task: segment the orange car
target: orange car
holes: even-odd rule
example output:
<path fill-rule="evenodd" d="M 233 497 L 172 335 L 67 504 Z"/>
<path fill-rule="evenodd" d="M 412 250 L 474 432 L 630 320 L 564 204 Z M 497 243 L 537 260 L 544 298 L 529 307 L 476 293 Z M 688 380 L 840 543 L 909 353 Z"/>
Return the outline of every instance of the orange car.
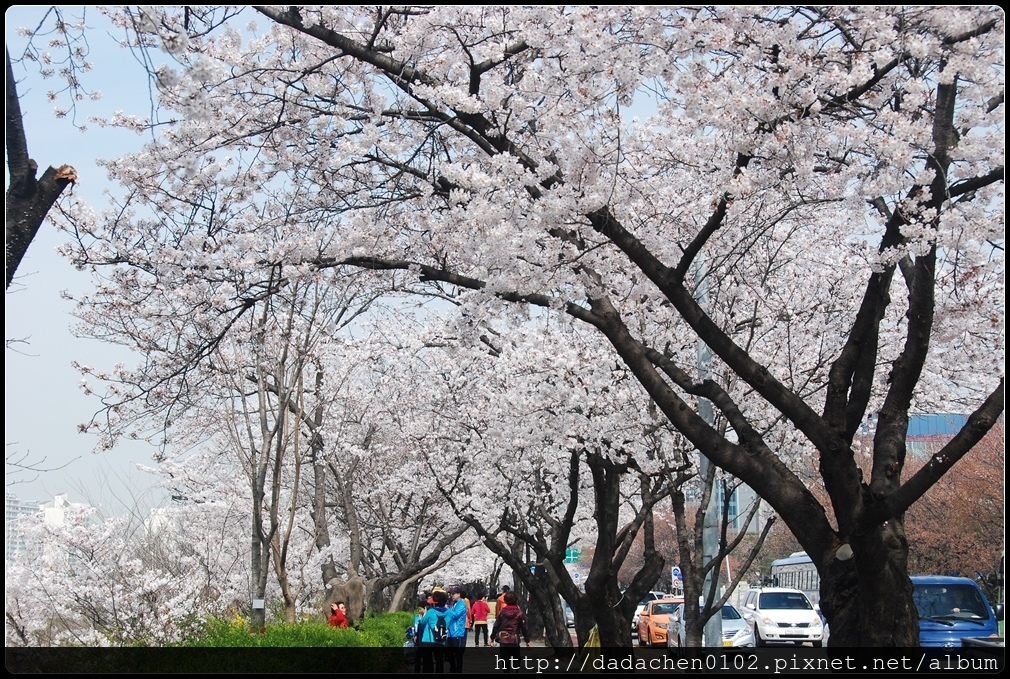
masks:
<path fill-rule="evenodd" d="M 678 609 L 683 603 L 683 597 L 667 598 L 650 601 L 639 616 L 637 629 L 638 633 L 639 644 L 643 646 L 666 644 L 668 623 L 670 615 Z"/>

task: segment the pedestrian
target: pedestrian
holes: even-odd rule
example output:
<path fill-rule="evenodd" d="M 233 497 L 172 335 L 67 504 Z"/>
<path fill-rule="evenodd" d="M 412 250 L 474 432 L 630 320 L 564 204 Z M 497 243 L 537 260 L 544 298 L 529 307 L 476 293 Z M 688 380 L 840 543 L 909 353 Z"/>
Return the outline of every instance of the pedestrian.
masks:
<path fill-rule="evenodd" d="M 420 637 L 421 621 L 428 608 L 428 595 L 426 592 L 418 602 L 417 610 L 414 617 L 414 623 L 408 630 L 408 635 L 413 645 L 413 657 L 415 669 L 415 673 L 421 673 L 422 669 L 422 661 L 421 654 L 418 647 L 420 646 Z"/>
<path fill-rule="evenodd" d="M 448 591 L 452 599 L 449 605 L 450 612 L 449 621 L 449 637 L 447 653 L 449 662 L 450 673 L 461 673 L 467 633 L 468 608 L 463 597 L 463 590 L 457 586 L 453 586 Z"/>
<path fill-rule="evenodd" d="M 349 624 L 348 618 L 346 616 L 346 607 L 344 601 L 339 601 L 331 604 L 331 614 L 329 618 L 329 627 L 348 628 Z"/>
<path fill-rule="evenodd" d="M 520 645 L 520 636 L 524 640 L 527 648 L 530 646 L 529 634 L 526 618 L 517 604 L 518 599 L 514 592 L 509 591 L 504 594 L 504 608 L 496 614 L 494 626 L 491 633 L 491 639 L 498 643 L 500 649 L 499 653 L 505 664 L 505 672 L 518 671 L 521 662 Z"/>
<path fill-rule="evenodd" d="M 471 607 L 472 626 L 474 633 L 474 643 L 476 648 L 480 646 L 480 638 L 483 634 L 484 644 L 485 647 L 489 645 L 488 624 L 488 617 L 490 613 L 490 608 L 486 600 L 486 595 L 482 595 Z"/>
<path fill-rule="evenodd" d="M 504 598 L 506 593 L 511 590 L 508 585 L 502 585 L 501 592 L 497 598 L 496 602 L 495 615 L 496 617 L 502 611 L 505 606 Z"/>
<path fill-rule="evenodd" d="M 434 600 L 432 595 L 436 592 L 441 592 L 445 593 L 444 589 L 438 586 L 434 586 L 427 594 L 427 601 L 429 607 L 434 605 Z"/>
<path fill-rule="evenodd" d="M 437 588 L 431 594 L 432 603 L 421 618 L 417 627 L 420 641 L 418 649 L 422 664 L 421 671 L 425 673 L 443 673 L 447 639 L 442 641 L 440 631 L 443 627 L 447 630 L 449 622 L 449 610 L 446 605 L 449 597 L 444 590 Z"/>
<path fill-rule="evenodd" d="M 462 598 L 466 605 L 467 612 L 466 619 L 466 629 L 468 634 L 473 625 L 472 608 L 472 602 L 470 598 L 464 589 L 463 593 Z"/>

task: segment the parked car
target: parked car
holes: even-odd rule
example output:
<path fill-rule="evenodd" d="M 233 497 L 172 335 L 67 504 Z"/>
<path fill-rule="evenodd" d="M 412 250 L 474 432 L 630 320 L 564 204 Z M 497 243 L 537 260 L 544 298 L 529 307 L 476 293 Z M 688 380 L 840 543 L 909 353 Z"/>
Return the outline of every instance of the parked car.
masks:
<path fill-rule="evenodd" d="M 962 647 L 964 638 L 997 637 L 998 632 L 996 615 L 977 583 L 967 578 L 943 576 L 912 576 L 913 598 L 919 615 L 919 645 L 925 647 Z"/>
<path fill-rule="evenodd" d="M 825 615 L 820 609 L 819 605 L 815 604 L 815 610 L 820 618 L 822 623 L 822 643 L 824 647 L 829 646 L 830 627 Z"/>
<path fill-rule="evenodd" d="M 804 593 L 798 589 L 778 588 L 751 589 L 745 596 L 740 611 L 753 633 L 755 646 L 764 646 L 771 642 L 784 642 L 799 645 L 809 641 L 815 648 L 823 645 L 823 627 L 821 619 L 813 605 Z"/>
<path fill-rule="evenodd" d="M 722 622 L 722 645 L 728 647 L 748 647 L 754 645 L 754 638 L 751 630 L 744 618 L 734 606 L 727 604 L 721 608 Z M 686 646 L 686 632 L 685 607 L 681 606 L 669 619 L 668 626 L 667 647 L 678 650 Z M 703 646 L 716 646 L 719 644 L 710 644 L 707 639 L 703 639 Z"/>
<path fill-rule="evenodd" d="M 561 603 L 562 609 L 566 623 L 567 627 L 573 627 L 575 626 L 573 609 L 572 609 L 564 598 L 561 598 Z"/>
<path fill-rule="evenodd" d="M 639 646 L 666 645 L 667 639 L 667 630 L 669 618 L 683 603 L 683 597 L 651 600 L 645 607 L 639 616 L 637 626 Z"/>
<path fill-rule="evenodd" d="M 649 591 L 642 598 L 637 605 L 631 621 L 632 633 L 633 635 L 637 635 L 638 631 L 638 620 L 641 613 L 648 603 L 653 600 L 666 598 L 667 595 L 663 592 L 659 591 Z"/>

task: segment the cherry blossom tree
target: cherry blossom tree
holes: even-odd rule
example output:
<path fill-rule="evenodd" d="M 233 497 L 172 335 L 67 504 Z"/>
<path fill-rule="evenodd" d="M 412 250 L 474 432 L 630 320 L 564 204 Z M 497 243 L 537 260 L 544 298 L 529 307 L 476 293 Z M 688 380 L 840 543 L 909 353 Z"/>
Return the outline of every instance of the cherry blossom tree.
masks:
<path fill-rule="evenodd" d="M 412 361 L 400 358 L 400 373 L 412 372 L 410 391 L 418 396 L 420 407 L 398 415 L 403 436 L 414 443 L 453 510 L 512 571 L 517 591 L 529 593 L 530 610 L 544 624 L 546 641 L 557 648 L 571 645 L 558 593 L 576 609 L 576 633 L 584 641 L 594 624 L 630 644 L 629 618 L 639 597 L 657 580 L 665 562 L 653 547 L 653 508 L 669 494 L 668 470 L 684 463 L 683 452 L 663 444 L 672 437 L 656 419 L 626 369 L 610 363 L 598 337 L 567 323 L 558 328 L 541 318 L 510 326 L 506 323 L 484 326 L 477 338 L 450 324 L 440 341 L 428 341 Z M 575 582 L 564 564 L 567 548 L 577 543 L 585 546 L 593 562 L 583 583 Z M 623 595 L 616 576 L 637 544 L 646 545 Z M 455 325 L 468 325 L 463 317 Z"/>
<path fill-rule="evenodd" d="M 79 266 L 108 273 L 107 304 L 130 314 L 152 286 L 138 271 L 196 277 L 227 268 L 242 274 L 211 306 L 191 300 L 181 321 L 196 313 L 222 331 L 236 315 L 301 277 L 355 268 L 417 295 L 452 295 L 473 334 L 511 305 L 567 316 L 596 330 L 667 422 L 708 459 L 752 487 L 788 525 L 823 575 L 821 603 L 839 645 L 915 645 L 918 627 L 907 572 L 906 511 L 980 441 L 1003 410 L 1003 376 L 991 358 L 1003 355 L 1003 15 L 995 8 L 365 7 L 304 6 L 245 10 L 145 8 L 109 10 L 113 20 L 135 32 L 135 47 L 150 55 L 162 107 L 175 115 L 145 150 L 108 163 L 110 175 L 130 189 L 123 203 L 103 212 L 72 215 L 76 246 L 66 250 Z M 904 475 L 908 415 L 923 410 L 972 412 L 967 425 L 918 472 Z M 860 475 L 852 439 L 871 415 L 877 421 L 869 478 Z M 812 455 L 830 501 L 820 502 L 796 470 Z M 707 400 L 725 429 L 700 415 Z M 699 343 L 712 353 L 711 361 L 697 361 Z M 603 635 L 606 644 L 623 644 L 617 633 Z M 159 48 L 169 62 L 153 66 Z"/>
<path fill-rule="evenodd" d="M 439 493 L 428 467 L 418 457 L 412 441 L 402 436 L 401 425 L 405 414 L 426 406 L 423 384 L 410 389 L 402 361 L 407 350 L 390 345 L 385 314 L 371 314 L 359 331 L 370 336 L 355 347 L 346 343 L 341 353 L 345 364 L 350 354 L 356 357 L 340 392 L 340 416 L 328 418 L 323 438 L 334 443 L 327 445 L 325 493 L 332 523 L 346 532 L 350 545 L 342 561 L 344 571 L 362 580 L 369 606 L 375 610 L 412 609 L 420 581 L 465 554 L 476 544 L 472 535 L 453 513 Z"/>
<path fill-rule="evenodd" d="M 266 598 L 272 576 L 284 601 L 285 617 L 292 622 L 305 605 L 318 606 L 320 587 L 329 588 L 324 600 L 348 597 L 348 611 L 355 619 L 363 615 L 366 603 L 376 610 L 399 609 L 419 580 L 474 544 L 462 538 L 467 529 L 435 494 L 426 470 L 401 462 L 410 455 L 396 435 L 397 412 L 407 409 L 418 393 L 393 393 L 381 386 L 392 367 L 375 359 L 390 348 L 354 341 L 341 332 L 354 322 L 370 328 L 374 320 L 351 309 L 351 287 L 344 287 L 344 297 L 317 284 L 294 283 L 262 305 L 263 314 L 246 320 L 246 331 L 234 324 L 204 363 L 196 362 L 184 371 L 188 383 L 199 379 L 203 396 L 183 406 L 177 398 L 163 403 L 177 421 L 157 432 L 182 452 L 170 467 L 173 477 L 182 475 L 181 467 L 195 465 L 189 447 L 206 445 L 234 462 L 229 471 L 204 472 L 212 478 L 243 478 L 250 491 L 252 598 Z M 159 372 L 131 374 L 139 382 L 153 379 Z M 307 550 L 299 535 L 314 535 L 314 548 Z M 317 567 L 323 578 L 314 582 L 305 572 Z M 261 626 L 266 612 L 260 608 L 252 624 Z M 214 498 L 210 487 L 196 492 L 200 497 Z M 130 414 L 127 421 L 146 421 L 140 414 Z M 188 498 L 194 491 L 179 489 L 173 492 Z M 121 413 L 131 411 L 132 405 L 124 404 Z"/>
<path fill-rule="evenodd" d="M 69 509 L 62 524 L 49 525 L 39 516 L 34 525 L 26 528 L 25 540 L 33 548 L 6 568 L 5 633 L 7 644 L 14 646 L 156 646 L 180 640 L 198 630 L 204 616 L 215 610 L 220 592 L 206 587 L 205 562 L 173 550 L 166 535 L 153 535 L 124 515 L 98 520 L 93 508 Z M 165 548 L 161 554 L 172 553 L 171 559 L 152 562 L 150 548 L 154 543 Z M 194 522 L 190 539 L 198 538 L 202 521 Z"/>

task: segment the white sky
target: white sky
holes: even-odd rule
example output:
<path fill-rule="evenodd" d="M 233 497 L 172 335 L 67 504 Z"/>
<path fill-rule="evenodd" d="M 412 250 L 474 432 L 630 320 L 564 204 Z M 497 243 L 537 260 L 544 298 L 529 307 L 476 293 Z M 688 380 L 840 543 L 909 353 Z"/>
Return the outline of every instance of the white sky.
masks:
<path fill-rule="evenodd" d="M 130 361 L 128 352 L 110 345 L 76 338 L 71 332 L 71 304 L 61 299 L 61 290 L 82 291 L 89 287 L 88 275 L 74 270 L 54 249 L 68 238 L 46 222 L 32 244 L 5 298 L 5 340 L 27 340 L 5 350 L 5 457 L 47 468 L 64 467 L 40 474 L 16 473 L 7 465 L 6 491 L 27 500 L 51 500 L 56 493 L 68 492 L 71 501 L 99 504 L 112 513 L 131 508 L 156 480 L 136 470 L 134 462 L 149 463 L 152 450 L 144 444 L 132 443 L 121 449 L 93 454 L 95 436 L 78 433 L 78 424 L 88 421 L 101 404 L 79 390 L 80 375 L 70 366 L 73 360 L 99 367 L 111 367 L 116 361 Z M 47 166 L 73 165 L 80 180 L 71 190 L 96 206 L 104 205 L 104 192 L 113 188 L 93 160 L 99 157 L 111 158 L 141 146 L 143 137 L 89 124 L 86 133 L 77 130 L 70 119 L 57 119 L 53 114 L 55 105 L 67 106 L 65 97 L 56 104 L 47 101 L 46 92 L 59 87 L 56 78 L 44 81 L 37 70 L 14 65 L 30 156 L 38 162 L 40 176 Z M 77 123 L 86 123 L 90 116 L 108 116 L 117 109 L 147 118 L 150 108 L 144 74 L 129 52 L 116 46 L 110 34 L 111 27 L 93 7 L 87 7 L 89 40 L 94 71 L 84 75 L 86 88 L 103 92 L 101 100 L 80 102 Z M 46 7 L 13 6 L 5 15 L 6 44 L 14 60 L 23 52 L 27 39 L 16 34 L 19 28 L 38 26 Z M 81 7 L 67 8 L 66 16 L 80 15 Z"/>

